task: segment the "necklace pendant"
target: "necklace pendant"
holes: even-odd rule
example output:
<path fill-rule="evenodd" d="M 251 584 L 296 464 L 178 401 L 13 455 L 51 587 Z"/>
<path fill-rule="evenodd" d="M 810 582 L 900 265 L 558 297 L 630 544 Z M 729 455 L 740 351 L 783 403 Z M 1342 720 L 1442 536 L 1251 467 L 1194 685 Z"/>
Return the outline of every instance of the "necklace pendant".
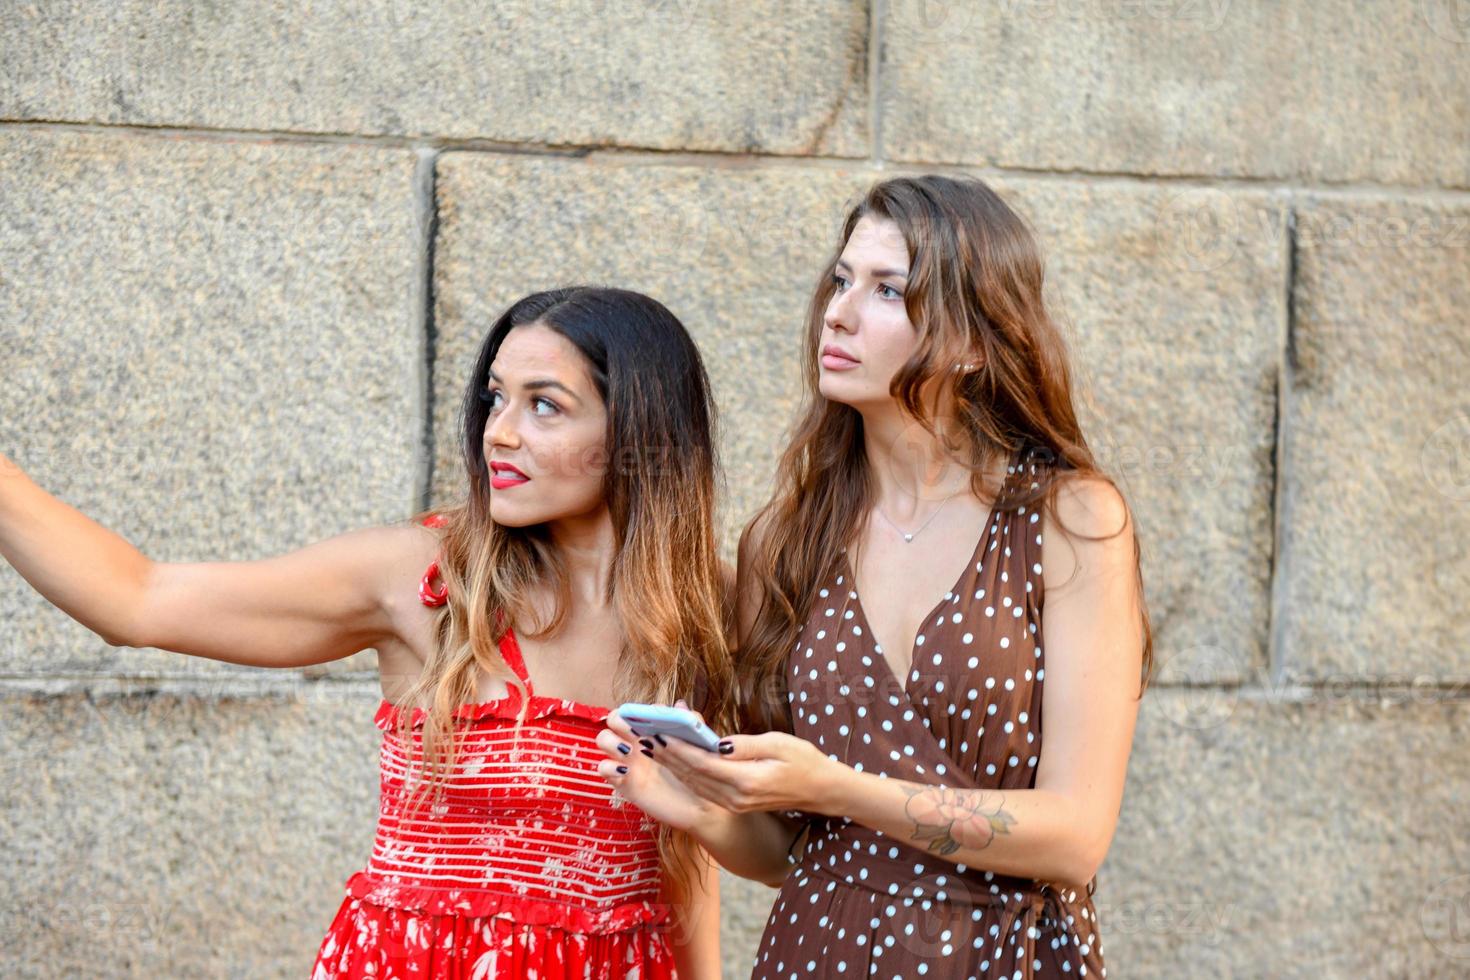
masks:
<path fill-rule="evenodd" d="M 911 542 L 913 539 L 913 533 L 904 533 L 903 535 L 905 542 Z"/>

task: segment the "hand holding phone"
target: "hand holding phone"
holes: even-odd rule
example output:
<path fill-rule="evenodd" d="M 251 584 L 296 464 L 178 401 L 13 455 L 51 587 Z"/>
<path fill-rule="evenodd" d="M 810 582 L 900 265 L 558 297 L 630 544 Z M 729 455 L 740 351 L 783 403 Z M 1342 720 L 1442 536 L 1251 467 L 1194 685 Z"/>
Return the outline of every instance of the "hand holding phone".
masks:
<path fill-rule="evenodd" d="M 719 739 L 695 713 L 686 709 L 669 706 L 629 702 L 618 708 L 617 713 L 640 737 L 656 734 L 677 738 L 712 752 L 717 752 Z"/>

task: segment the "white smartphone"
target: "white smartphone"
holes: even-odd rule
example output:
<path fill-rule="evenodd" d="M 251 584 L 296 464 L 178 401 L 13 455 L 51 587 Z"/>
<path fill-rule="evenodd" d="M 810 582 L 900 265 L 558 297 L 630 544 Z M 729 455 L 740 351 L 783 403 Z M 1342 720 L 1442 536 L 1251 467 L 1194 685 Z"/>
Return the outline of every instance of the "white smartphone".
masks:
<path fill-rule="evenodd" d="M 625 703 L 616 711 L 641 738 L 657 734 L 677 738 L 712 752 L 718 752 L 719 738 L 691 711 L 670 706 L 638 703 Z"/>

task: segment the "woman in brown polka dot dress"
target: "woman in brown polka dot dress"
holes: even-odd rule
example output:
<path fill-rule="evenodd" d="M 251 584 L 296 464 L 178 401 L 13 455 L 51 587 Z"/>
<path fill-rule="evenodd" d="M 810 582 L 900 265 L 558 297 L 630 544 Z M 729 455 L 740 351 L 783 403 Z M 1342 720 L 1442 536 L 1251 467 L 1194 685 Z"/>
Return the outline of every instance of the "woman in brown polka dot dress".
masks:
<path fill-rule="evenodd" d="M 599 771 L 647 813 L 691 832 L 727 870 L 780 887 L 753 960 L 753 978 L 789 980 L 835 977 L 1042 978 L 1104 976 L 1102 930 L 1093 901 L 1097 873 L 1116 827 L 1139 698 L 1152 670 L 1152 641 L 1127 503 L 1093 462 L 1073 412 L 1064 345 L 1043 308 L 1039 252 L 1021 220 L 981 181 L 923 176 L 883 181 L 849 214 L 839 250 L 813 303 L 806 348 L 810 401 L 781 464 L 775 496 L 742 536 L 737 594 L 747 733 L 725 738 L 716 754 L 673 739 L 642 742 L 614 713 L 598 741 L 609 757 Z"/>
<path fill-rule="evenodd" d="M 787 678 L 794 733 L 862 773 L 955 787 L 1011 790 L 1031 788 L 1039 758 L 1045 655 L 1041 630 L 1040 526 L 1038 513 L 1022 506 L 1009 513 L 995 508 L 961 575 L 925 619 L 911 651 L 912 668 L 900 683 L 872 634 L 846 560 L 818 592 L 819 601 L 792 654 Z M 964 804 L 939 797 L 917 819 L 913 839 L 896 839 L 846 818 L 817 817 L 807 835 L 805 857 L 793 870 L 772 910 L 772 922 L 787 928 L 768 928 L 757 956 L 756 977 L 852 975 L 1012 976 L 1105 975 L 1092 898 L 1093 881 L 1084 888 L 1058 887 L 945 861 L 931 853 L 947 846 L 945 825 Z M 1006 489 L 1035 471 L 1009 467 Z"/>

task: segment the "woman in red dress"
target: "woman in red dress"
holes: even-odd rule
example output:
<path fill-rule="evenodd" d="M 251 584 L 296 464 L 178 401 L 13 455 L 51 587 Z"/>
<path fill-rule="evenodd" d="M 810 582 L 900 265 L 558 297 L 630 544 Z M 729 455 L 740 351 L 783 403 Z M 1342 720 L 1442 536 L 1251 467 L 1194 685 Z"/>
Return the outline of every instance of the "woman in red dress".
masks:
<path fill-rule="evenodd" d="M 373 720 L 382 733 L 379 826 L 367 865 L 347 881 L 347 892 L 318 950 L 311 978 L 713 978 L 719 975 L 716 869 L 690 835 L 655 824 L 598 777 L 596 739 L 613 704 L 685 699 L 713 719 L 728 719 L 732 702 L 727 613 L 714 534 L 715 459 L 712 398 L 698 351 L 678 319 L 651 298 L 618 289 L 576 288 L 537 293 L 518 301 L 492 326 L 479 352 L 462 407 L 462 448 L 470 487 L 463 502 L 404 525 L 356 530 L 275 558 L 235 563 L 159 563 L 47 493 L 0 456 L 0 553 L 49 600 L 116 646 L 151 647 L 252 666 L 297 668 L 376 648 L 384 697 Z"/>

